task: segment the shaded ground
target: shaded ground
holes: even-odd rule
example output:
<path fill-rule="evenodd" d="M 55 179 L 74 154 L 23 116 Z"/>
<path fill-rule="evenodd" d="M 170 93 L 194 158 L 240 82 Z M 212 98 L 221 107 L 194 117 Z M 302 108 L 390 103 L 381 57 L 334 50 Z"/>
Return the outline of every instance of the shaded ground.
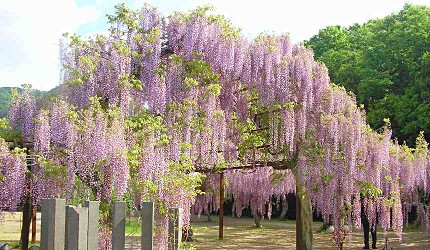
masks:
<path fill-rule="evenodd" d="M 205 250 L 220 249 L 233 249 L 237 250 L 262 249 L 272 250 L 281 249 L 295 249 L 295 221 L 290 220 L 286 221 L 280 221 L 276 219 L 262 221 L 263 228 L 256 228 L 252 218 L 234 218 L 229 216 L 225 216 L 224 227 L 224 241 L 218 240 L 218 216 L 212 216 L 213 222 L 206 222 L 206 215 L 199 218 L 193 215 L 191 223 L 197 242 L 185 243 L 186 247 Z M 403 235 L 403 242 L 399 243 L 396 235 L 392 232 L 388 232 L 389 243 L 389 247 L 395 249 L 422 250 L 430 249 L 430 238 L 428 234 L 424 233 L 417 229 L 406 229 Z M 313 222 L 314 240 L 314 249 L 337 249 L 331 242 L 331 234 L 323 232 L 318 232 L 323 223 L 320 222 Z M 139 249 L 140 233 L 140 225 L 132 221 L 132 223 L 128 223 L 127 231 L 129 235 L 127 249 Z M 344 246 L 344 249 L 362 249 L 363 245 L 363 234 L 360 229 L 356 229 L 348 239 Z M 384 246 L 384 238 L 382 230 L 379 227 L 377 247 L 382 250 Z"/>
<path fill-rule="evenodd" d="M 191 243 L 195 248 L 208 250 L 215 249 L 295 249 L 295 221 L 280 221 L 276 219 L 262 221 L 263 228 L 256 228 L 252 218 L 239 218 L 225 217 L 224 238 L 223 242 L 218 240 L 218 234 L 217 217 L 213 216 L 213 222 L 206 222 L 206 217 L 203 216 L 199 219 L 193 217 L 191 222 L 194 229 L 194 234 L 198 242 Z M 403 243 L 399 243 L 393 231 L 388 233 L 389 241 L 389 247 L 395 249 L 400 249 L 421 250 L 430 249 L 430 239 L 428 234 L 421 232 L 417 229 L 406 229 L 403 236 Z M 331 234 L 323 232 L 317 233 L 323 223 L 317 222 L 313 222 L 314 236 L 314 249 L 337 249 L 331 242 Z M 363 235 L 361 230 L 357 229 L 351 234 L 343 249 L 362 249 L 363 245 Z M 384 246 L 384 236 L 380 229 L 377 236 L 378 240 L 377 247 L 382 250 Z"/>
<path fill-rule="evenodd" d="M 185 246 L 206 250 L 219 249 L 233 249 L 237 250 L 242 249 L 295 249 L 295 221 L 280 221 L 276 219 L 262 221 L 263 228 L 256 228 L 252 218 L 233 218 L 229 216 L 225 216 L 224 238 L 223 242 L 218 240 L 218 217 L 212 216 L 213 222 L 206 222 L 206 216 L 202 216 L 200 219 L 194 216 L 191 222 L 197 242 L 187 243 Z M 406 229 L 403 236 L 403 243 L 399 243 L 393 231 L 388 233 L 390 248 L 397 249 L 422 250 L 430 249 L 430 238 L 428 234 L 421 232 L 417 229 Z M 18 213 L 12 214 L 6 213 L 4 222 L 0 224 L 0 241 L 13 242 L 17 242 L 19 239 L 22 214 Z M 314 222 L 313 226 L 314 232 L 314 249 L 336 249 L 331 242 L 331 234 L 322 232 L 317 234 L 317 232 L 321 226 L 321 222 Z M 137 222 L 132 220 L 129 224 L 127 218 L 127 244 L 126 249 L 140 249 L 140 226 Z M 361 249 L 363 245 L 362 242 L 362 231 L 357 229 L 352 233 L 343 249 Z M 380 229 L 378 232 L 378 248 L 383 249 L 384 245 L 383 234 Z M 40 215 L 38 212 L 37 228 L 38 228 L 37 238 L 39 241 L 40 233 Z"/>

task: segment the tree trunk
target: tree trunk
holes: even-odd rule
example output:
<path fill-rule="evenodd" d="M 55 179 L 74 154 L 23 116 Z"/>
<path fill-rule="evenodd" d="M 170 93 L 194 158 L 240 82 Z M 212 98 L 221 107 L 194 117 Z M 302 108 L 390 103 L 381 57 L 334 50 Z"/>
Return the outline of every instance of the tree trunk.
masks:
<path fill-rule="evenodd" d="M 312 209 L 311 202 L 304 189 L 299 189 L 299 186 L 297 186 L 296 207 L 296 250 L 312 250 L 313 237 L 312 228 Z"/>
<path fill-rule="evenodd" d="M 262 226 L 261 223 L 262 216 L 261 215 L 259 212 L 253 212 L 253 216 L 256 227 L 259 228 Z"/>
<path fill-rule="evenodd" d="M 207 218 L 207 222 L 212 222 L 211 216 L 209 211 L 207 211 L 206 214 Z"/>
<path fill-rule="evenodd" d="M 190 227 L 192 226 L 187 226 L 189 227 L 183 227 L 182 230 L 182 241 L 185 242 L 194 242 L 197 240 L 194 237 L 192 228 Z"/>
<path fill-rule="evenodd" d="M 286 215 L 288 211 L 288 203 L 285 195 L 283 195 L 281 200 L 282 210 L 280 217 L 280 220 L 285 220 Z"/>
<path fill-rule="evenodd" d="M 334 223 L 332 221 L 332 217 L 330 214 L 328 222 L 323 221 L 322 230 L 327 230 L 329 226 L 330 226 Z"/>

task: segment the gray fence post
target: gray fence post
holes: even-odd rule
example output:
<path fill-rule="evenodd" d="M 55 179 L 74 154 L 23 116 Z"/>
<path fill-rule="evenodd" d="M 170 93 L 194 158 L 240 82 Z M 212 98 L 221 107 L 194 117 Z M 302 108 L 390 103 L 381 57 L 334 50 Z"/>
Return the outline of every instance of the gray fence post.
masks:
<path fill-rule="evenodd" d="M 67 250 L 87 250 L 88 238 L 88 208 L 84 207 L 67 206 Z"/>
<path fill-rule="evenodd" d="M 168 247 L 169 250 L 177 250 L 179 247 L 181 243 L 182 237 L 182 209 L 178 208 L 172 208 L 170 209 L 169 210 L 169 219 L 168 232 L 169 236 Z"/>
<path fill-rule="evenodd" d="M 144 202 L 142 205 L 142 224 L 141 249 L 144 250 L 152 250 L 153 248 L 153 237 L 154 215 L 154 203 L 152 202 Z"/>
<path fill-rule="evenodd" d="M 66 206 L 65 199 L 42 199 L 41 204 L 41 249 L 50 250 L 65 249 L 65 234 Z"/>
<path fill-rule="evenodd" d="M 85 205 L 88 209 L 88 242 L 87 246 L 88 250 L 92 250 L 93 249 L 97 250 L 98 249 L 99 225 L 99 202 L 97 201 L 85 201 Z"/>
<path fill-rule="evenodd" d="M 112 236 L 112 250 L 124 250 L 125 248 L 125 237 L 126 207 L 126 203 L 123 201 L 116 201 L 115 203 L 114 201 L 113 214 Z"/>

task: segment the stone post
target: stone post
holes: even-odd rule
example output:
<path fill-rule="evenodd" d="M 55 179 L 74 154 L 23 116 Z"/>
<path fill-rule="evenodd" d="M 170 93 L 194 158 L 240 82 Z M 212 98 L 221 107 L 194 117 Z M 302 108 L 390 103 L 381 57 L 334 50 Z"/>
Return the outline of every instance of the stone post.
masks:
<path fill-rule="evenodd" d="M 88 242 L 87 246 L 88 250 L 92 250 L 93 249 L 97 250 L 98 248 L 99 226 L 99 202 L 97 201 L 85 201 L 85 207 L 88 208 Z"/>
<path fill-rule="evenodd" d="M 88 242 L 88 208 L 84 207 L 67 206 L 67 246 L 66 250 L 88 250 L 87 246 Z"/>
<path fill-rule="evenodd" d="M 154 215 L 154 203 L 152 202 L 144 202 L 142 206 L 142 228 L 141 245 L 141 249 L 144 250 L 152 250 L 153 248 L 153 237 Z"/>
<path fill-rule="evenodd" d="M 66 209 L 66 204 L 64 199 L 42 199 L 41 204 L 41 249 L 50 250 L 65 249 L 65 231 Z"/>
<path fill-rule="evenodd" d="M 114 201 L 113 214 L 112 236 L 112 250 L 124 250 L 125 248 L 125 234 L 126 212 L 126 203 L 123 201 L 116 201 L 115 203 Z"/>
<path fill-rule="evenodd" d="M 182 209 L 178 208 L 172 208 L 170 209 L 169 210 L 169 218 L 168 233 L 169 237 L 168 244 L 169 244 L 168 249 L 171 250 L 178 250 L 181 243 L 182 237 Z"/>

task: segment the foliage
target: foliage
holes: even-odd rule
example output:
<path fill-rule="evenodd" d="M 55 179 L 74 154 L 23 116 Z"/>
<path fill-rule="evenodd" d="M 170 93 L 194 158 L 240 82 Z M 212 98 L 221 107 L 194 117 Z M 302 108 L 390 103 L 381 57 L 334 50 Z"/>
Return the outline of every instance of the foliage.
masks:
<path fill-rule="evenodd" d="M 0 118 L 3 118 L 8 116 L 10 103 L 15 89 L 17 93 L 22 93 L 23 89 L 23 88 L 0 87 Z M 38 103 L 42 104 L 46 103 L 54 96 L 58 94 L 58 87 L 56 87 L 48 91 L 32 90 L 35 97 Z"/>
<path fill-rule="evenodd" d="M 408 145 L 412 146 L 420 131 L 425 131 L 426 140 L 430 140 L 430 104 L 429 100 L 430 92 L 430 79 L 429 62 L 430 45 L 429 40 L 430 18 L 430 7 L 407 4 L 400 11 L 384 18 L 371 20 L 361 25 L 356 24 L 346 28 L 338 26 L 329 26 L 304 43 L 313 50 L 317 59 L 325 63 L 329 70 L 332 81 L 343 86 L 357 95 L 358 102 L 364 104 L 367 112 L 367 120 L 372 128 L 377 129 L 383 126 L 383 118 L 391 118 L 393 134 L 400 142 L 406 141 Z"/>
<path fill-rule="evenodd" d="M 0 89 L 0 117 L 7 117 L 9 111 L 9 105 L 12 98 L 12 88 L 7 87 L 3 87 L 1 88 Z M 18 88 L 18 91 L 22 92 L 22 89 Z"/>

